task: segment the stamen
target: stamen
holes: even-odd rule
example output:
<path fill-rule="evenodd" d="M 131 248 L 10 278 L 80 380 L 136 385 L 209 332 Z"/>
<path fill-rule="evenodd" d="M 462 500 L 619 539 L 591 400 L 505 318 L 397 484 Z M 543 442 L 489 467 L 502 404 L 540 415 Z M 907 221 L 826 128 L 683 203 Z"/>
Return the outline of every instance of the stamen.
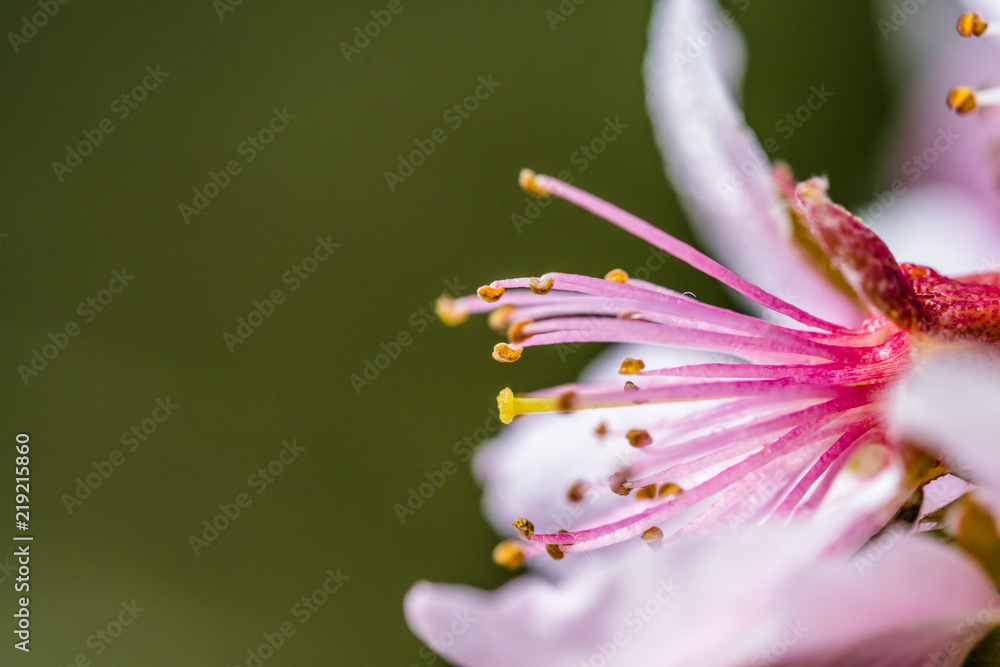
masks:
<path fill-rule="evenodd" d="M 628 281 L 628 274 L 624 270 L 618 269 L 614 269 L 606 274 L 604 278 L 607 280 L 624 284 Z"/>
<path fill-rule="evenodd" d="M 594 433 L 599 437 L 603 438 L 607 434 L 608 430 L 606 423 L 602 422 L 596 427 Z"/>
<path fill-rule="evenodd" d="M 631 381 L 626 381 L 623 390 L 626 392 L 640 392 L 643 390 Z M 638 399 L 632 399 L 631 403 L 638 405 L 648 403 L 648 400 Z"/>
<path fill-rule="evenodd" d="M 576 397 L 576 393 L 572 391 L 568 391 L 560 394 L 556 397 L 557 402 L 557 406 L 560 412 L 571 412 L 573 405 L 573 401 Z"/>
<path fill-rule="evenodd" d="M 455 299 L 446 294 L 438 298 L 435 304 L 435 313 L 443 323 L 449 326 L 457 326 L 467 321 L 469 316 L 469 312 L 456 306 Z"/>
<path fill-rule="evenodd" d="M 682 493 L 681 487 L 671 481 L 660 485 L 657 495 L 658 498 L 662 498 L 671 495 L 677 496 Z"/>
<path fill-rule="evenodd" d="M 1000 105 L 1000 87 L 978 90 L 962 86 L 958 86 L 949 91 L 946 101 L 948 108 L 960 115 L 967 115 L 979 108 L 996 106 Z"/>
<path fill-rule="evenodd" d="M 550 193 L 539 186 L 537 179 L 537 174 L 532 170 L 525 168 L 520 171 L 519 176 L 519 184 L 521 188 L 531 195 L 539 198 L 549 196 Z"/>
<path fill-rule="evenodd" d="M 587 490 L 589 486 L 587 482 L 580 480 L 572 485 L 567 493 L 567 497 L 570 502 L 577 503 L 581 502 L 585 499 Z"/>
<path fill-rule="evenodd" d="M 530 279 L 528 285 L 531 291 L 536 294 L 543 295 L 548 293 L 552 288 L 554 284 L 554 279 L 551 277 L 543 278 L 539 277 Z"/>
<path fill-rule="evenodd" d="M 499 307 L 489 313 L 487 321 L 491 329 L 499 335 L 503 335 L 507 329 L 511 313 L 515 310 L 515 306 L 508 304 Z"/>
<path fill-rule="evenodd" d="M 532 323 L 530 320 L 520 320 L 510 325 L 507 330 L 507 337 L 510 342 L 516 344 L 520 344 L 531 335 L 523 333 L 524 327 Z"/>
<path fill-rule="evenodd" d="M 618 471 L 609 478 L 609 486 L 612 492 L 618 495 L 624 496 L 628 496 L 633 488 L 626 486 L 628 475 L 627 471 Z"/>
<path fill-rule="evenodd" d="M 630 445 L 637 448 L 645 447 L 652 444 L 653 440 L 648 431 L 641 429 L 632 429 L 627 432 L 626 437 L 629 441 Z"/>
<path fill-rule="evenodd" d="M 501 298 L 505 290 L 503 287 L 495 288 L 485 284 L 477 289 L 477 293 L 482 299 L 488 303 L 495 303 Z"/>
<path fill-rule="evenodd" d="M 520 357 L 522 353 L 522 349 L 518 348 L 512 348 L 504 343 L 499 343 L 494 346 L 494 350 L 492 355 L 495 360 L 505 363 L 511 363 L 517 361 Z"/>
<path fill-rule="evenodd" d="M 642 541 L 649 543 L 653 543 L 661 541 L 664 536 L 662 530 L 655 526 L 643 532 L 641 536 Z"/>
<path fill-rule="evenodd" d="M 624 375 L 634 375 L 640 373 L 645 367 L 644 362 L 637 359 L 627 358 L 622 361 L 618 373 Z"/>
<path fill-rule="evenodd" d="M 513 571 L 522 567 L 525 561 L 525 555 L 523 549 L 514 540 L 505 540 L 496 545 L 492 553 L 493 562 L 503 568 Z"/>
<path fill-rule="evenodd" d="M 529 540 L 534 535 L 535 529 L 533 523 L 525 518 L 519 518 L 510 524 L 519 531 L 524 539 Z"/>
<path fill-rule="evenodd" d="M 972 36 L 979 37 L 985 33 L 988 27 L 987 23 L 983 21 L 979 14 L 975 12 L 972 12 L 961 15 L 958 20 L 956 28 L 959 35 L 963 37 L 968 37 Z"/>
<path fill-rule="evenodd" d="M 656 498 L 656 484 L 651 484 L 646 486 L 639 489 L 636 494 L 636 499 L 652 499 Z"/>
<path fill-rule="evenodd" d="M 973 112 L 977 106 L 975 93 L 969 88 L 965 87 L 954 87 L 949 92 L 946 101 L 947 107 L 960 115 L 966 115 Z"/>
<path fill-rule="evenodd" d="M 546 544 L 545 547 L 547 554 L 554 560 L 558 561 L 564 559 L 564 554 L 560 545 L 554 544 Z M 555 534 L 566 534 L 570 531 L 564 530 L 560 530 Z"/>

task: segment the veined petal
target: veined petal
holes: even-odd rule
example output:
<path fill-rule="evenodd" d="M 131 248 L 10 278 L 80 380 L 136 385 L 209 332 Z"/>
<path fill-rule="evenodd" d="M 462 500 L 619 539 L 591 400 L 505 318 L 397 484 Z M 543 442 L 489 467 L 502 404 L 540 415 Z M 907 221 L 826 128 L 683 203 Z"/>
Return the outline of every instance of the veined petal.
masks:
<path fill-rule="evenodd" d="M 736 272 L 768 291 L 827 320 L 854 326 L 862 319 L 853 304 L 811 266 L 803 253 L 793 245 L 791 221 L 775 187 L 768 158 L 745 121 L 723 76 L 721 59 L 739 52 L 729 45 L 740 37 L 725 23 L 716 3 L 696 0 L 659 0 L 650 27 L 650 47 L 645 66 L 648 102 L 659 142 L 667 163 L 669 175 L 703 240 Z M 700 46 L 704 32 L 709 46 Z"/>

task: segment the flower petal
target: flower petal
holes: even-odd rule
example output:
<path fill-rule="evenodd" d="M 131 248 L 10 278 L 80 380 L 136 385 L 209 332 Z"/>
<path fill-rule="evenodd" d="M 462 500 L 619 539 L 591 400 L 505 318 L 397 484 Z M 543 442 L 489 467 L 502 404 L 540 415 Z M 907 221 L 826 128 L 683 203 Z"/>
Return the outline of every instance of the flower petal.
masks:
<path fill-rule="evenodd" d="M 553 583 L 538 575 L 526 575 L 489 594 L 465 587 L 418 583 L 408 594 L 404 608 L 412 631 L 451 662 L 472 667 L 599 664 L 598 655 L 610 664 L 702 665 L 779 664 L 814 665 L 919 665 L 954 640 L 959 657 L 997 620 L 1000 603 L 983 574 L 954 548 L 924 538 L 896 537 L 877 552 L 862 551 L 865 565 L 820 556 L 830 536 L 815 525 L 770 527 L 715 541 L 690 541 L 672 544 L 659 551 L 633 548 L 617 559 L 579 570 L 575 576 Z"/>
<path fill-rule="evenodd" d="M 723 71 L 739 70 L 739 49 L 732 46 L 740 37 L 719 10 L 715 3 L 695 0 L 659 0 L 650 27 L 650 47 L 645 66 L 648 102 L 659 142 L 667 164 L 669 175 L 703 240 L 712 247 L 726 265 L 755 284 L 824 319 L 843 324 L 856 324 L 860 318 L 856 308 L 808 263 L 803 253 L 793 245 L 790 219 L 778 196 L 768 159 L 737 107 Z"/>
<path fill-rule="evenodd" d="M 889 411 L 890 421 L 901 436 L 945 453 L 951 465 L 959 472 L 990 492 L 996 500 L 1000 500 L 1000 449 L 997 445 L 997 435 L 1000 431 L 1000 412 L 996 409 L 1000 399 L 1000 361 L 990 349 L 970 346 L 931 355 L 904 380 L 893 398 Z M 1000 501 L 993 506 L 1000 510 Z"/>
<path fill-rule="evenodd" d="M 930 267 L 943 274 L 952 276 L 979 272 L 1000 270 L 1000 223 L 995 214 L 991 214 L 983 201 L 969 196 L 968 190 L 948 184 L 929 182 L 920 185 L 890 201 L 886 207 L 876 201 L 867 207 L 862 217 L 879 235 L 897 258 L 907 262 Z"/>

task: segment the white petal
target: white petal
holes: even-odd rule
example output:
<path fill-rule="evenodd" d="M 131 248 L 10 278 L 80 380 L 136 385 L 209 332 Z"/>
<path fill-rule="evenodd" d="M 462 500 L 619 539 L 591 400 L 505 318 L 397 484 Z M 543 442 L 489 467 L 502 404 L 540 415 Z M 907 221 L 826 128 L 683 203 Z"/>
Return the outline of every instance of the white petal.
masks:
<path fill-rule="evenodd" d="M 813 525 L 757 530 L 720 541 L 675 543 L 658 552 L 634 549 L 619 559 L 582 569 L 576 576 L 553 583 L 536 574 L 519 578 L 491 594 L 456 586 L 417 584 L 406 598 L 406 616 L 414 632 L 455 664 L 482 667 L 506 665 L 567 665 L 602 663 L 594 656 L 609 657 L 608 664 L 700 665 L 774 664 L 786 653 L 790 664 L 908 665 L 913 655 L 942 649 L 949 640 L 963 640 L 962 651 L 967 652 L 989 624 L 961 625 L 992 600 L 992 588 L 977 568 L 949 546 L 909 537 L 888 544 L 876 554 L 863 552 L 867 565 L 820 558 L 828 537 Z M 884 661 L 886 647 L 898 662 Z M 822 662 L 836 653 L 840 662 Z"/>
<path fill-rule="evenodd" d="M 892 424 L 901 436 L 944 452 L 952 466 L 964 477 L 968 477 L 991 493 L 994 499 L 1000 500 L 1000 449 L 997 445 L 1000 431 L 1000 364 L 994 354 L 980 348 L 963 348 L 931 355 L 904 380 L 892 400 L 889 415 Z"/>
<path fill-rule="evenodd" d="M 873 202 L 864 209 L 864 219 L 885 241 L 898 261 L 928 266 L 943 274 L 952 276 L 1000 270 L 1000 220 L 985 207 L 983 202 L 970 196 L 967 190 L 949 184 L 928 182 L 898 196 L 888 191 L 881 193 L 888 206 L 884 206 L 878 201 Z"/>
<path fill-rule="evenodd" d="M 791 226 L 778 201 L 769 161 L 735 102 L 723 71 L 741 71 L 741 49 L 732 46 L 739 41 L 730 12 L 721 12 L 715 3 L 696 0 L 659 0 L 650 27 L 650 46 L 645 65 L 648 105 L 671 179 L 700 236 L 730 268 L 763 288 L 819 316 L 842 323 L 857 323 L 859 314 L 837 290 L 814 270 L 791 242 Z"/>

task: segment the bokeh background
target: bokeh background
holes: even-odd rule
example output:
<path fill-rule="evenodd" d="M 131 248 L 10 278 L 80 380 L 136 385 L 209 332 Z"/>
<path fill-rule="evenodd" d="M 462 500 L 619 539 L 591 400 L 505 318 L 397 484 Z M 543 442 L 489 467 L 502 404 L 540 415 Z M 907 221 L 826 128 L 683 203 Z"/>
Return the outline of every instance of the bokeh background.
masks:
<path fill-rule="evenodd" d="M 652 2 L 400 1 L 401 11 L 348 61 L 342 46 L 389 3 L 237 0 L 130 3 L 68 2 L 27 40 L 11 39 L 40 3 L 14 0 L 0 8 L 0 77 L 2 336 L 3 443 L 0 482 L 5 541 L 13 535 L 14 435 L 31 434 L 32 635 L 30 656 L 12 649 L 13 574 L 0 567 L 4 665 L 69 665 L 81 655 L 95 665 L 248 665 L 248 654 L 287 621 L 296 629 L 266 665 L 426 665 L 435 660 L 406 629 L 400 601 L 417 578 L 496 587 L 507 578 L 488 558 L 497 537 L 480 516 L 478 488 L 455 444 L 478 434 L 503 386 L 530 389 L 572 379 L 597 351 L 596 345 L 565 357 L 546 349 L 511 367 L 489 358 L 495 336 L 480 319 L 454 330 L 426 317 L 431 303 L 443 291 L 466 293 L 495 278 L 560 270 L 594 274 L 641 265 L 649 248 L 570 206 L 556 202 L 529 225 L 514 224 L 527 205 L 515 179 L 521 166 L 551 173 L 569 170 L 580 184 L 690 241 L 693 237 L 665 178 L 645 109 L 641 69 Z M 742 0 L 721 3 L 735 13 L 752 57 L 744 95 L 748 119 L 762 137 L 774 136 L 799 174 L 829 173 L 838 201 L 860 204 L 879 186 L 877 156 L 892 110 L 875 7 L 864 1 L 785 3 Z M 727 294 L 682 264 L 670 263 L 652 278 L 712 303 L 729 304 Z M 805 102 L 813 85 L 825 85 L 835 96 L 790 138 L 779 136 L 775 123 Z M 447 137 L 414 173 L 390 189 L 384 174 L 438 127 Z M 228 346 L 223 337 L 277 288 L 287 298 L 243 343 Z M 115 127 L 71 172 L 56 174 L 52 165 L 107 117 Z M 242 170 L 195 216 L 178 210 L 233 159 Z M 190 540 L 243 492 L 252 501 L 211 543 L 196 549 Z M 81 329 L 36 376 L 18 371 L 71 321 Z M 168 399 L 179 407 L 131 452 L 121 437 Z M 294 605 L 323 585 L 328 570 L 350 578 L 303 622 Z M 294 290 L 286 273 L 314 252 L 318 236 L 339 246 Z M 411 515 L 396 512 L 428 476 L 454 464 L 455 472 Z M 241 143 L 267 126 L 276 110 L 295 116 L 251 161 Z M 598 136 L 609 117 L 628 128 L 593 162 L 573 154 Z M 499 83 L 458 128 L 447 110 L 475 92 L 481 76 Z M 303 450 L 268 483 L 250 479 L 293 439 Z M 117 269 L 135 277 L 101 312 L 87 313 L 86 298 L 99 298 Z M 410 343 L 367 384 L 351 381 L 403 334 Z M 123 119 L 121 98 L 147 78 L 147 66 L 167 73 Z M 82 502 L 66 500 L 117 451 L 120 463 Z M 132 601 L 143 611 L 109 643 L 100 637 Z"/>

